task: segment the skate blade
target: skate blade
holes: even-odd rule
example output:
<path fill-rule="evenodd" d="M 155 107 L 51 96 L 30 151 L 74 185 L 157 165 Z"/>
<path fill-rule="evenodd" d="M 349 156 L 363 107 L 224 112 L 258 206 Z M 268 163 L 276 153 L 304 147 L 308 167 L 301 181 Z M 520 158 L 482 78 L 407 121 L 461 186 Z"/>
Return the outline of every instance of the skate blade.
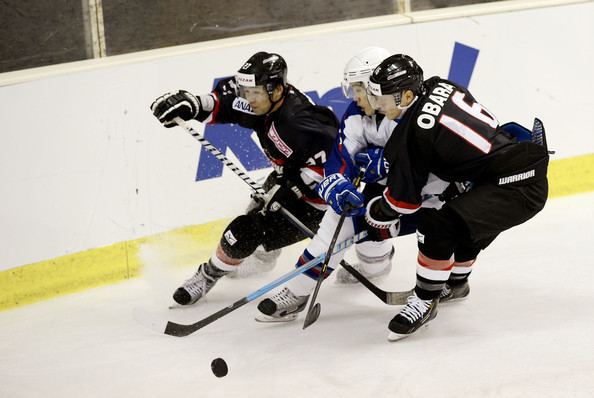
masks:
<path fill-rule="evenodd" d="M 420 327 L 420 328 L 411 333 L 405 334 L 400 334 L 390 331 L 388 335 L 388 340 L 389 342 L 393 342 L 401 340 L 416 334 L 423 330 L 427 329 L 429 325 L 429 322 Z"/>
<path fill-rule="evenodd" d="M 388 341 L 393 342 L 401 340 L 412 335 L 413 334 L 398 334 L 390 331 L 388 335 Z"/>
<path fill-rule="evenodd" d="M 299 314 L 295 313 L 294 314 L 290 314 L 283 317 L 274 317 L 263 314 L 258 315 L 255 319 L 257 322 L 266 323 L 282 323 L 294 321 L 297 317 L 298 315 Z"/>
<path fill-rule="evenodd" d="M 446 305 L 453 302 L 462 302 L 466 301 L 469 297 L 470 296 L 466 296 L 462 297 L 454 298 L 441 302 L 443 301 L 440 301 L 440 305 Z"/>
<path fill-rule="evenodd" d="M 176 302 L 171 303 L 168 307 L 169 310 L 177 310 L 194 308 L 194 305 L 199 301 L 196 301 L 196 302 L 183 305 Z"/>

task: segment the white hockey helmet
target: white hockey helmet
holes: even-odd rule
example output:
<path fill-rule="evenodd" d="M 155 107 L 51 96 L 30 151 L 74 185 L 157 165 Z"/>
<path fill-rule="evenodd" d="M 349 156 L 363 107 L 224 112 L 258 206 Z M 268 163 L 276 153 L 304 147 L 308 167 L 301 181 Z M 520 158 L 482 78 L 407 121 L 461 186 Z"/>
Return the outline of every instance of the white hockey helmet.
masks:
<path fill-rule="evenodd" d="M 352 83 L 360 82 L 366 85 L 375 67 L 379 65 L 382 61 L 392 55 L 388 50 L 380 47 L 369 47 L 362 50 L 348 61 L 344 69 L 342 85 L 343 93 L 347 98 L 352 98 L 353 94 L 351 86 Z"/>

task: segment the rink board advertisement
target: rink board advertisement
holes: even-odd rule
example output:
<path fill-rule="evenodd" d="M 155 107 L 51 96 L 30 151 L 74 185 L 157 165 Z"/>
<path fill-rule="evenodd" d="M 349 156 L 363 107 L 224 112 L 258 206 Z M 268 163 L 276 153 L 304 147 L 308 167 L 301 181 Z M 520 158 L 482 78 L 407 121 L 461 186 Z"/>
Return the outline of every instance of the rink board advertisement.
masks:
<path fill-rule="evenodd" d="M 250 188 L 209 154 L 181 128 L 164 129 L 153 117 L 148 107 L 155 98 L 168 91 L 183 89 L 199 94 L 209 92 L 217 79 L 234 74 L 246 59 L 259 50 L 281 53 L 289 65 L 289 81 L 317 102 L 330 107 L 340 116 L 347 103 L 339 88 L 344 64 L 357 51 L 372 44 L 412 56 L 424 68 L 426 78 L 438 74 L 463 84 L 503 122 L 514 120 L 530 128 L 534 117 L 544 120 L 550 148 L 557 150 L 551 165 L 551 197 L 594 190 L 592 159 L 594 140 L 589 116 L 594 106 L 591 74 L 594 69 L 594 2 L 420 23 L 405 23 L 357 31 L 345 31 L 278 40 L 272 32 L 268 38 L 231 46 L 196 46 L 196 51 L 65 74 L 0 87 L 1 114 L 4 125 L 0 172 L 2 205 L 0 211 L 3 249 L 0 254 L 0 309 L 138 275 L 142 266 L 142 250 L 145 245 L 160 245 L 178 254 L 169 257 L 170 265 L 197 264 L 211 253 L 227 220 L 238 214 L 248 202 Z M 258 145 L 254 133 L 236 126 L 203 126 L 197 122 L 191 124 L 257 181 L 270 171 L 269 165 Z M 22 285 L 32 286 L 32 291 L 22 292 Z"/>

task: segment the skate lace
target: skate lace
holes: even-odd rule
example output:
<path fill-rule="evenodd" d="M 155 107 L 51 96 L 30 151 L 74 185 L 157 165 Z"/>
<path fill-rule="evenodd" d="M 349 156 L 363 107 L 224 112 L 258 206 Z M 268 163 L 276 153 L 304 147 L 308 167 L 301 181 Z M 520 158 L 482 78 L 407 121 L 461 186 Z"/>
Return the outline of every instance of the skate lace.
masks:
<path fill-rule="evenodd" d="M 426 301 L 419 298 L 415 296 L 412 296 L 407 299 L 407 304 L 399 314 L 404 317 L 411 322 L 414 322 L 420 318 L 425 314 L 428 309 L 430 305 L 430 301 Z"/>
<path fill-rule="evenodd" d="M 278 308 L 288 308 L 297 304 L 299 300 L 297 296 L 294 295 L 291 291 L 284 287 L 283 290 L 271 297 L 271 300 L 275 302 Z"/>
<path fill-rule="evenodd" d="M 450 295 L 452 291 L 452 289 L 447 285 L 445 285 L 440 294 L 440 298 L 444 298 Z"/>
<path fill-rule="evenodd" d="M 193 276 L 184 282 L 183 286 L 190 294 L 193 297 L 197 295 L 202 295 L 208 288 L 210 283 L 215 282 L 204 272 L 204 268 L 202 265 Z"/>

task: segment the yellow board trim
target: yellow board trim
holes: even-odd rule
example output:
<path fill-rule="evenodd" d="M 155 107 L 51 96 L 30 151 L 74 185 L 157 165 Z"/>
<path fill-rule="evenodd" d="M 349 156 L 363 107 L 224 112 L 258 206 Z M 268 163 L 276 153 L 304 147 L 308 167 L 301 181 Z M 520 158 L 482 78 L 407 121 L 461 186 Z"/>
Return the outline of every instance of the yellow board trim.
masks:
<path fill-rule="evenodd" d="M 554 198 L 582 193 L 594 191 L 594 154 L 589 154 L 581 156 L 551 161 L 548 169 L 549 187 L 549 198 Z"/>
<path fill-rule="evenodd" d="M 181 228 L 144 238 L 117 243 L 109 246 L 96 248 L 35 263 L 0 272 L 0 311 L 103 285 L 111 284 L 139 276 L 142 272 L 142 251 L 148 248 L 158 249 L 166 265 L 177 266 L 195 265 L 210 256 L 229 220 L 225 219 L 209 223 Z M 549 198 L 554 198 L 594 191 L 594 153 L 582 156 L 551 161 L 548 173 L 550 185 Z"/>

